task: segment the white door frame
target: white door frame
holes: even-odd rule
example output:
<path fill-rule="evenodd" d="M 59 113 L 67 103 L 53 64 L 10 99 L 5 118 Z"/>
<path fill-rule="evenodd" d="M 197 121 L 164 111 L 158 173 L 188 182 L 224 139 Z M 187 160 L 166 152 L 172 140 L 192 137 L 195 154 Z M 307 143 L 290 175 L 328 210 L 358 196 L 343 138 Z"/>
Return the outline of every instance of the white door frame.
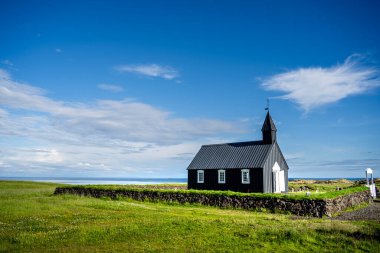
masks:
<path fill-rule="evenodd" d="M 282 170 L 277 162 L 276 161 L 272 168 L 273 179 L 272 184 L 273 182 L 273 192 L 276 193 L 284 192 L 285 190 L 285 184 L 284 171 Z"/>

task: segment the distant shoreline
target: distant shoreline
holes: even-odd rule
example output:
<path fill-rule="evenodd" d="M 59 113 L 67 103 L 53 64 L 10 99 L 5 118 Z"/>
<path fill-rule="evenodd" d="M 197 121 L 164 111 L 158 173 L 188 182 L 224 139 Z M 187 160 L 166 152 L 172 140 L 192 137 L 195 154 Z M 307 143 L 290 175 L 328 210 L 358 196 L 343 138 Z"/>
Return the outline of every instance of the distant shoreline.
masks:
<path fill-rule="evenodd" d="M 183 183 L 187 183 L 187 178 L 122 178 L 88 177 L 0 177 L 0 180 L 23 181 L 46 182 L 68 184 L 80 185 L 93 184 L 118 184 L 122 185 L 133 184 L 160 184 Z M 289 178 L 290 181 L 297 180 L 335 180 L 344 179 L 354 181 L 360 180 L 364 180 L 366 178 Z"/>

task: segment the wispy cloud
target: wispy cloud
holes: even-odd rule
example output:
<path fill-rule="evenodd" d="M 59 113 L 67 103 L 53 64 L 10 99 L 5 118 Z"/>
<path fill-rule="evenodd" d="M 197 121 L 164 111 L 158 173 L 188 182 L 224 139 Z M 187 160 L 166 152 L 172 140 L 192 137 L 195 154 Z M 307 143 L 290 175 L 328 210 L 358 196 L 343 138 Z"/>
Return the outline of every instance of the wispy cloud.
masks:
<path fill-rule="evenodd" d="M 187 139 L 192 139 L 196 136 L 207 136 L 222 132 L 232 132 L 241 128 L 229 122 L 210 119 L 186 119 L 173 117 L 172 113 L 154 107 L 148 104 L 129 99 L 117 100 L 99 100 L 94 103 L 70 103 L 51 99 L 45 95 L 41 89 L 12 80 L 8 73 L 2 70 L 0 73 L 0 105 L 32 112 L 45 113 L 59 121 L 59 126 L 66 126 L 73 131 L 89 134 L 93 133 L 99 134 L 137 141 L 168 142 L 177 141 Z"/>
<path fill-rule="evenodd" d="M 6 59 L 4 60 L 2 60 L 1 63 L 5 65 L 13 67 L 12 66 L 14 65 L 10 60 Z"/>
<path fill-rule="evenodd" d="M 325 161 L 320 163 L 320 166 L 331 166 L 331 167 L 335 166 L 340 166 L 344 168 L 352 168 L 350 167 L 362 168 L 363 171 L 365 169 L 363 168 L 372 167 L 370 168 L 376 167 L 380 163 L 380 159 L 376 158 L 368 158 L 366 159 L 351 159 L 335 161 Z"/>
<path fill-rule="evenodd" d="M 113 92 L 122 92 L 124 90 L 123 87 L 119 86 L 120 85 L 116 85 L 103 83 L 97 86 L 99 89 Z"/>
<path fill-rule="evenodd" d="M 179 72 L 173 68 L 169 66 L 162 66 L 155 64 L 147 64 L 145 65 L 124 65 L 116 67 L 117 70 L 121 72 L 126 72 L 138 74 L 143 75 L 149 77 L 156 77 L 165 79 L 170 80 L 177 79 L 179 76 Z"/>
<path fill-rule="evenodd" d="M 243 126 L 237 122 L 230 122 L 212 119 L 188 119 L 176 117 L 170 112 L 131 99 L 115 100 L 101 100 L 85 103 L 72 103 L 49 98 L 44 91 L 36 87 L 13 80 L 9 73 L 0 69 L 0 175 L 8 175 L 34 173 L 40 173 L 44 175 L 80 175 L 107 176 L 112 169 L 114 175 L 123 175 L 144 176 L 147 168 L 155 168 L 159 165 L 168 168 L 177 168 L 176 172 L 168 173 L 164 176 L 184 175 L 184 169 L 190 160 L 190 156 L 184 157 L 183 154 L 194 154 L 199 148 L 202 143 L 207 143 L 209 138 L 218 138 L 221 134 L 237 133 L 245 130 Z"/>
<path fill-rule="evenodd" d="M 336 102 L 353 95 L 361 94 L 380 86 L 380 72 L 378 68 L 366 66 L 361 55 L 352 55 L 346 59 L 344 63 L 334 66 L 325 68 L 319 67 L 302 68 L 275 75 L 263 81 L 262 86 L 268 90 L 278 91 L 287 93 L 277 98 L 290 100 L 298 104 L 301 108 L 307 112 L 318 107 Z"/>
<path fill-rule="evenodd" d="M 62 49 L 58 48 L 57 49 L 56 47 L 55 52 L 60 53 L 62 53 Z"/>
<path fill-rule="evenodd" d="M 307 159 L 299 160 L 293 160 L 287 161 L 292 171 L 292 175 L 298 175 L 295 177 L 308 178 L 322 177 L 335 178 L 362 178 L 365 176 L 364 171 L 367 168 L 377 168 L 380 161 L 380 159 L 376 158 L 363 158 L 355 158 L 344 160 L 329 161 L 311 160 Z"/>

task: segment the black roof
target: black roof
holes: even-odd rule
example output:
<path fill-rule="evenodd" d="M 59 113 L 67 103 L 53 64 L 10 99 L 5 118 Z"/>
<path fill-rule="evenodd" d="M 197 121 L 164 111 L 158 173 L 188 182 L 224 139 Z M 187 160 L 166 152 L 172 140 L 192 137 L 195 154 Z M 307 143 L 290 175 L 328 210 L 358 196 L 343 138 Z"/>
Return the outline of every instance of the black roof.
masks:
<path fill-rule="evenodd" d="M 262 131 L 277 131 L 277 130 L 271 116 L 270 115 L 269 111 L 268 111 L 262 127 Z"/>
<path fill-rule="evenodd" d="M 251 141 L 249 142 L 244 142 L 220 144 L 208 145 L 203 145 L 187 169 L 189 170 L 194 169 L 227 169 L 250 168 L 263 168 L 264 164 L 273 144 L 266 144 L 261 141 Z"/>

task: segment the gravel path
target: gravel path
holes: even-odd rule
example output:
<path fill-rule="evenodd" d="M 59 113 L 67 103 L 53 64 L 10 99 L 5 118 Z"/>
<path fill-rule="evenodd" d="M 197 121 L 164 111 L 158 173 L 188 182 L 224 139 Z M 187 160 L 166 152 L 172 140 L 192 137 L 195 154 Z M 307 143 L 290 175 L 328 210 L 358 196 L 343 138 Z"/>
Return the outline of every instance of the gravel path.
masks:
<path fill-rule="evenodd" d="M 350 212 L 346 212 L 339 216 L 333 218 L 331 219 L 342 220 L 374 220 L 380 222 L 380 202 L 373 202 L 373 203 L 368 206 L 368 207 L 357 210 Z"/>

